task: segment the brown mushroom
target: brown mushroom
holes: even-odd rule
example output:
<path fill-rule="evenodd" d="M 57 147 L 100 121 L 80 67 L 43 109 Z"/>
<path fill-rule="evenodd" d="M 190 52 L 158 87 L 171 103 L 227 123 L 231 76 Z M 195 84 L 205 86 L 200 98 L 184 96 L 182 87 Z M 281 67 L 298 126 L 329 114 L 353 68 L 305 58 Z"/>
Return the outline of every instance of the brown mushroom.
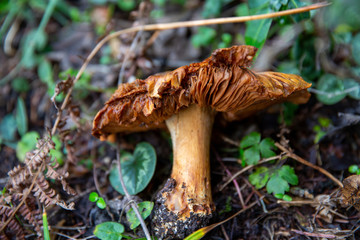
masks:
<path fill-rule="evenodd" d="M 211 194 L 209 152 L 210 140 L 213 122 L 216 112 L 223 112 L 228 120 L 243 117 L 276 103 L 288 100 L 298 102 L 306 102 L 309 96 L 306 89 L 312 85 L 296 75 L 270 72 L 257 73 L 248 69 L 257 49 L 251 46 L 234 46 L 234 47 L 215 50 L 211 56 L 202 62 L 191 64 L 163 74 L 151 76 L 144 80 L 137 80 L 132 83 L 122 84 L 94 119 L 93 130 L 93 136 L 104 137 L 115 132 L 132 132 L 164 127 L 164 120 L 171 134 L 174 158 L 171 177 L 158 195 L 155 204 L 153 222 L 153 230 L 160 239 L 181 239 L 201 227 L 207 224 L 214 210 Z"/>

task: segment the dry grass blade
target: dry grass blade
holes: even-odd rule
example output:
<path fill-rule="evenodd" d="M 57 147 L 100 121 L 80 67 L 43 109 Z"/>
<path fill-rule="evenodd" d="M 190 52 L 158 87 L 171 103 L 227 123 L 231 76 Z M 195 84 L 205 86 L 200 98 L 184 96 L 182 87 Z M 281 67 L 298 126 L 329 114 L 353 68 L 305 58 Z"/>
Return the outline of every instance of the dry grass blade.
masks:
<path fill-rule="evenodd" d="M 263 14 L 250 16 L 232 17 L 190 21 L 158 24 L 152 24 L 140 26 L 137 26 L 118 31 L 108 35 L 99 42 L 91 52 L 78 72 L 74 80 L 73 85 L 69 90 L 62 104 L 59 112 L 51 132 L 53 136 L 56 131 L 61 119 L 62 112 L 65 108 L 70 98 L 74 85 L 78 80 L 86 68 L 89 63 L 103 45 L 111 39 L 119 36 L 125 34 L 141 31 L 152 31 L 167 30 L 179 28 L 200 26 L 221 24 L 234 23 L 238 23 L 269 18 L 273 18 L 278 17 L 305 12 L 325 7 L 331 4 L 327 2 L 322 2 L 303 7 L 281 11 L 280 12 Z"/>

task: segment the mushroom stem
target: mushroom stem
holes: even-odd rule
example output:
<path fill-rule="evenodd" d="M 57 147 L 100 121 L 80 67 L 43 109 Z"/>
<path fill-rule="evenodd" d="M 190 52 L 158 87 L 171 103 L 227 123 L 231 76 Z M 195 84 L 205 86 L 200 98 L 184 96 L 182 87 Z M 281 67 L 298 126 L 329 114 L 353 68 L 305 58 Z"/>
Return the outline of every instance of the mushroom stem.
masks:
<path fill-rule="evenodd" d="M 173 147 L 173 168 L 171 176 L 164 188 L 160 192 L 156 200 L 155 212 L 153 222 L 153 228 L 157 236 L 161 239 L 182 239 L 197 229 L 206 225 L 210 218 L 214 207 L 213 206 L 211 194 L 209 152 L 212 127 L 215 114 L 215 112 L 207 107 L 201 107 L 194 104 L 168 119 L 166 123 L 171 134 Z"/>

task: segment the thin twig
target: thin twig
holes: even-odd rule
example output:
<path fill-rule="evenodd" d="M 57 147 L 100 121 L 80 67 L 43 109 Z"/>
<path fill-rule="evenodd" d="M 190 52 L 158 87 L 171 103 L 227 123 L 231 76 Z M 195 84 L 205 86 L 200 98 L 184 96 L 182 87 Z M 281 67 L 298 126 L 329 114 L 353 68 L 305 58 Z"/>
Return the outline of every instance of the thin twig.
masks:
<path fill-rule="evenodd" d="M 343 185 L 341 181 L 336 178 L 330 173 L 324 169 L 307 161 L 306 160 L 291 152 L 279 143 L 275 143 L 275 144 L 281 151 L 285 152 L 287 156 L 305 165 L 317 170 L 328 177 L 329 178 L 339 186 L 343 189 Z"/>
<path fill-rule="evenodd" d="M 233 23 L 237 23 L 256 20 L 264 19 L 268 18 L 272 18 L 305 12 L 325 7 L 330 4 L 326 2 L 322 2 L 299 8 L 286 10 L 273 13 L 269 13 L 257 15 L 236 17 L 222 18 L 211 19 L 190 21 L 167 23 L 153 24 L 137 26 L 118 31 L 108 35 L 99 42 L 90 53 L 81 67 L 78 72 L 74 80 L 73 85 L 69 90 L 63 102 L 59 111 L 52 130 L 52 134 L 55 134 L 57 128 L 62 116 L 62 110 L 64 110 L 70 98 L 74 85 L 79 79 L 92 59 L 100 49 L 103 45 L 111 39 L 119 36 L 125 34 L 136 32 L 143 30 L 143 31 L 166 30 L 180 28 L 200 26 L 219 24 Z"/>
<path fill-rule="evenodd" d="M 224 236 L 225 240 L 230 240 L 230 239 L 226 232 L 224 225 L 221 225 L 221 230 Z"/>
<path fill-rule="evenodd" d="M 133 209 L 138 219 L 139 220 L 145 234 L 147 240 L 151 240 L 151 236 L 143 219 L 138 209 L 138 207 L 135 201 L 134 200 L 131 204 L 131 206 Z M 117 159 L 118 165 L 119 179 L 122 187 L 124 191 L 125 195 L 128 200 L 131 200 L 131 197 L 126 188 L 125 184 L 123 180 L 122 173 L 120 157 L 120 154 L 118 150 L 117 153 Z"/>
<path fill-rule="evenodd" d="M 253 165 L 249 165 L 239 171 L 232 176 L 226 183 L 221 186 L 219 190 L 221 191 L 232 181 L 240 175 L 245 172 L 253 168 L 258 165 L 274 160 L 279 159 L 282 157 L 279 155 L 277 156 L 276 156 L 264 159 L 259 161 L 257 164 Z"/>
<path fill-rule="evenodd" d="M 236 180 L 237 179 L 233 179 L 233 182 L 238 194 L 240 202 L 243 208 L 245 208 L 246 207 L 243 199 L 243 196 L 242 196 L 240 188 Z M 232 176 L 232 174 L 225 165 L 222 160 L 218 153 L 215 151 L 214 150 L 216 157 L 217 160 L 225 170 L 229 177 L 231 178 Z"/>
<path fill-rule="evenodd" d="M 292 232 L 302 235 L 311 237 L 324 238 L 332 239 L 336 238 L 336 236 L 332 234 L 327 234 L 317 233 L 313 233 L 301 231 L 295 229 L 291 229 Z"/>

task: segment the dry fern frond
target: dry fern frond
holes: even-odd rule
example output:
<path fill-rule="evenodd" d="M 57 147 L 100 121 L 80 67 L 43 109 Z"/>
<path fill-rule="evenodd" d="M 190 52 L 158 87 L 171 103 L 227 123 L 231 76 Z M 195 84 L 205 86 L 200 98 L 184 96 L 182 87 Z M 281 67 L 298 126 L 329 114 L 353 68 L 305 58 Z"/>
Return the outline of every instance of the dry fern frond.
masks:
<path fill-rule="evenodd" d="M 9 185 L 8 188 L 10 192 L 14 192 L 21 191 L 22 188 L 30 182 L 31 179 L 30 176 L 31 175 L 27 168 L 26 168 L 19 165 L 17 166 L 15 166 L 12 170 L 8 172 L 9 177 L 10 177 L 9 181 Z"/>
<path fill-rule="evenodd" d="M 41 203 L 42 203 L 47 207 L 52 204 L 56 204 L 60 199 L 59 195 L 58 195 L 54 189 L 50 188 L 50 186 L 48 182 L 45 178 L 44 176 L 39 176 L 39 178 L 35 180 L 35 185 L 32 191 L 34 192 L 34 196 L 37 196 L 39 199 Z"/>
<path fill-rule="evenodd" d="M 71 188 L 67 182 L 63 179 L 62 178 L 61 182 L 64 192 L 65 190 L 68 194 L 72 195 L 76 195 L 76 191 L 72 188 Z"/>
<path fill-rule="evenodd" d="M 51 149 L 55 149 L 55 143 L 52 141 L 50 136 L 48 137 L 43 138 L 45 139 L 39 139 L 36 145 L 36 149 L 31 152 L 26 153 L 25 163 L 31 175 L 33 171 L 35 171 L 44 161 L 47 165 L 51 160 L 51 156 L 50 158 L 49 153 Z"/>
<path fill-rule="evenodd" d="M 20 207 L 19 212 L 20 215 L 33 226 L 34 226 L 35 231 L 36 231 L 38 236 L 42 236 L 42 218 L 41 213 L 39 209 L 31 209 L 26 203 Z"/>
<path fill-rule="evenodd" d="M 25 233 L 22 227 L 15 217 L 13 220 L 12 218 L 7 227 L 9 232 L 14 233 L 15 236 L 16 234 L 16 239 L 25 239 Z M 1 221 L 0 223 L 0 227 L 2 227 L 5 221 L 10 217 L 13 212 L 13 209 L 9 206 L 4 205 L 0 205 L 0 217 Z M 8 237 L 4 230 L 4 232 L 0 234 L 1 239 L 8 239 Z"/>

